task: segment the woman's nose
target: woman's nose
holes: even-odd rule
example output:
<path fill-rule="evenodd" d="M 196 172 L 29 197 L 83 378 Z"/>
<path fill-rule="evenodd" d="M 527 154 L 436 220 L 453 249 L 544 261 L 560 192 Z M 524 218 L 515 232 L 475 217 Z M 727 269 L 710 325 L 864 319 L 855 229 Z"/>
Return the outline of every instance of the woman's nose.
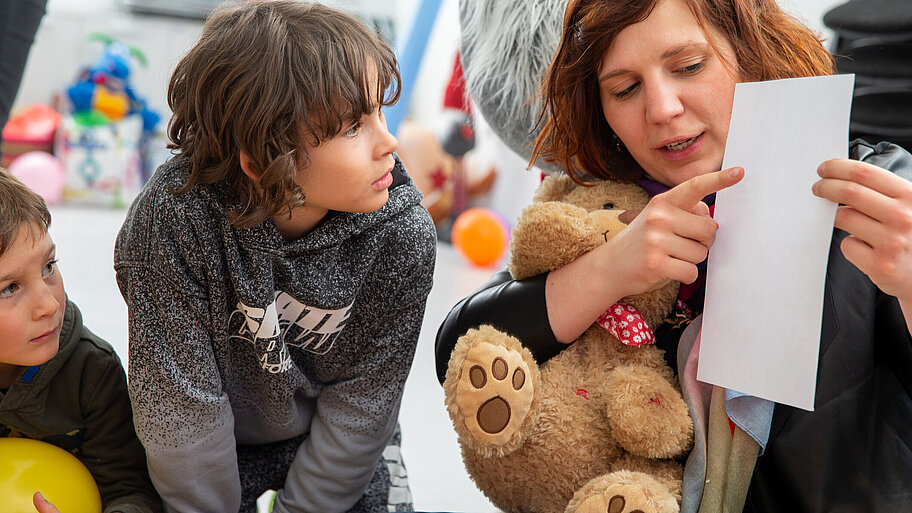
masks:
<path fill-rule="evenodd" d="M 670 121 L 685 111 L 680 96 L 678 89 L 672 84 L 665 82 L 658 82 L 650 85 L 646 87 L 646 115 L 648 123 L 657 124 L 662 124 Z"/>

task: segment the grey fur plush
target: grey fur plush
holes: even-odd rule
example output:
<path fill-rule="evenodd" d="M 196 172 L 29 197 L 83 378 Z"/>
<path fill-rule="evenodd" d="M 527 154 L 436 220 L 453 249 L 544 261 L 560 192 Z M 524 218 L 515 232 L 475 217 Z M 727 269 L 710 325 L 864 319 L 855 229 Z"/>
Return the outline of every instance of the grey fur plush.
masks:
<path fill-rule="evenodd" d="M 459 10 L 461 29 L 460 53 L 467 89 L 485 120 L 509 148 L 527 160 L 531 156 L 534 140 L 540 130 L 535 127 L 541 110 L 540 91 L 541 80 L 557 49 L 566 0 L 459 0 Z M 545 172 L 558 171 L 556 166 L 540 161 L 535 164 Z"/>

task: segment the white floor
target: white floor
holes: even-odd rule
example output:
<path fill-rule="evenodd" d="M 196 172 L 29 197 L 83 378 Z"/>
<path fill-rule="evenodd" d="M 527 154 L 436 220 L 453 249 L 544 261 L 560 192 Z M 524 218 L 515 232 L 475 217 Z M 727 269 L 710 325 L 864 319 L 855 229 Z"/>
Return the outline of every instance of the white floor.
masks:
<path fill-rule="evenodd" d="M 420 511 L 491 513 L 498 511 L 478 491 L 465 472 L 454 432 L 444 406 L 442 388 L 436 380 L 433 355 L 436 331 L 444 316 L 455 303 L 485 281 L 494 269 L 471 268 L 449 245 L 440 244 L 438 248 L 438 258 L 434 286 L 430 295 L 413 369 L 406 386 L 400 418 L 403 434 L 403 452 L 409 475 L 415 508 Z M 114 240 L 125 215 L 125 210 L 63 206 L 52 207 L 51 234 L 58 248 L 59 265 L 68 295 L 81 309 L 87 326 L 114 345 L 122 359 L 126 361 L 127 349 L 127 311 L 116 285 L 112 266 Z"/>

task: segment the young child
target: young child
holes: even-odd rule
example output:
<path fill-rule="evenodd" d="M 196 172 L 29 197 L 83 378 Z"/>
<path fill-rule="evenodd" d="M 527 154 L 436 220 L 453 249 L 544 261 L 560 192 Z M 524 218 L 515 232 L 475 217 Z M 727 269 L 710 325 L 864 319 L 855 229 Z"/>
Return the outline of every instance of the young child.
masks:
<path fill-rule="evenodd" d="M 83 326 L 81 314 L 75 304 L 67 300 L 61 275 L 56 265 L 55 246 L 48 232 L 51 217 L 43 199 L 4 170 L 0 168 L 0 437 L 23 437 L 45 441 L 73 453 L 91 472 L 99 489 L 105 513 L 161 512 L 162 505 L 149 480 L 143 449 L 134 432 L 125 374 L 118 357 L 110 345 Z M 37 492 L 33 502 L 40 513 L 57 513 L 56 509 Z"/>
<path fill-rule="evenodd" d="M 432 279 L 436 248 L 434 227 L 417 191 L 394 154 L 398 141 L 388 132 L 381 108 L 398 100 L 399 77 L 392 49 L 361 22 L 347 14 L 314 3 L 294 1 L 227 3 L 209 17 L 200 39 L 177 65 L 170 83 L 172 159 L 158 169 L 130 209 L 114 250 L 117 279 L 129 310 L 131 374 L 130 385 L 138 433 L 146 449 L 151 477 L 169 511 L 254 512 L 256 498 L 269 489 L 276 489 L 275 512 L 402 511 L 411 509 L 409 490 L 398 449 L 397 420 L 403 387 L 410 368 Z"/>

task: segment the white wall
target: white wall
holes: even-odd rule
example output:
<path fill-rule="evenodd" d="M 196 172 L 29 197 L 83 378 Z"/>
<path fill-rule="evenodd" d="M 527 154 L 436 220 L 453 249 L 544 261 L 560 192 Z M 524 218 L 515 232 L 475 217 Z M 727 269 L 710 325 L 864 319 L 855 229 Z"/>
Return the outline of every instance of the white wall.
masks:
<path fill-rule="evenodd" d="M 31 52 L 16 105 L 23 106 L 36 102 L 50 102 L 51 97 L 72 81 L 79 68 L 92 62 L 100 52 L 100 43 L 90 43 L 85 35 L 93 31 L 101 31 L 140 48 L 149 58 L 149 68 L 135 67 L 134 87 L 166 118 L 168 114 L 166 95 L 168 77 L 178 59 L 197 38 L 201 29 L 201 23 L 180 19 L 151 16 L 135 17 L 117 8 L 114 0 L 49 0 L 48 13 L 43 20 Z M 443 94 L 450 75 L 459 40 L 458 0 L 440 0 L 441 4 L 412 95 L 408 117 L 437 133 L 444 130 L 442 111 Z M 499 178 L 490 197 L 481 201 L 499 212 L 511 221 L 528 202 L 538 179 L 537 173 L 525 171 L 525 162 L 502 148 L 500 142 L 483 127 L 478 131 L 480 152 L 499 169 Z M 783 6 L 826 37 L 831 36 L 821 22 L 823 14 L 844 0 L 779 0 Z M 393 18 L 400 37 L 405 37 L 411 27 L 412 19 L 421 0 L 383 0 L 397 6 Z M 351 4 L 356 0 L 329 0 L 339 5 Z"/>
<path fill-rule="evenodd" d="M 199 23 L 181 19 L 146 16 L 138 19 L 116 8 L 113 0 L 49 0 L 48 9 L 33 46 L 17 103 L 22 106 L 37 101 L 48 101 L 53 93 L 71 80 L 79 67 L 88 63 L 98 54 L 100 44 L 87 42 L 85 35 L 98 29 L 138 47 L 148 55 L 151 65 L 146 69 L 137 68 L 137 82 L 153 106 L 164 108 L 167 78 L 177 59 L 199 35 Z M 410 113 L 417 122 L 433 127 L 439 117 L 443 91 L 450 73 L 459 37 L 458 0 L 443 0 L 441 5 L 417 81 Z M 821 20 L 824 13 L 844 0 L 779 0 L 784 7 L 804 20 L 813 28 L 829 36 Z M 402 35 L 409 30 L 415 9 L 421 0 L 393 0 L 398 7 L 394 17 Z"/>
<path fill-rule="evenodd" d="M 442 103 L 443 93 L 452 70 L 453 60 L 459 42 L 458 0 L 443 0 L 420 70 L 409 111 L 409 118 L 434 131 L 442 130 Z M 515 220 L 522 208 L 531 201 L 531 195 L 537 185 L 539 179 L 537 171 L 526 171 L 525 162 L 506 148 L 487 127 L 483 126 L 477 131 L 479 151 L 499 169 L 498 180 L 489 197 L 480 201 L 485 205 L 495 209 L 511 222 Z M 822 25 L 823 13 L 846 0 L 779 0 L 781 5 L 827 39 L 831 37 L 831 32 Z M 412 14 L 421 0 L 398 0 L 400 8 L 398 24 L 404 34 L 410 28 Z M 507 0 L 487 0 L 492 1 L 511 1 Z"/>
<path fill-rule="evenodd" d="M 803 20 L 809 26 L 821 34 L 828 40 L 832 38 L 832 31 L 828 29 L 823 25 L 822 18 L 825 13 L 836 6 L 847 2 L 849 0 L 779 0 L 780 5 L 788 11 Z"/>

